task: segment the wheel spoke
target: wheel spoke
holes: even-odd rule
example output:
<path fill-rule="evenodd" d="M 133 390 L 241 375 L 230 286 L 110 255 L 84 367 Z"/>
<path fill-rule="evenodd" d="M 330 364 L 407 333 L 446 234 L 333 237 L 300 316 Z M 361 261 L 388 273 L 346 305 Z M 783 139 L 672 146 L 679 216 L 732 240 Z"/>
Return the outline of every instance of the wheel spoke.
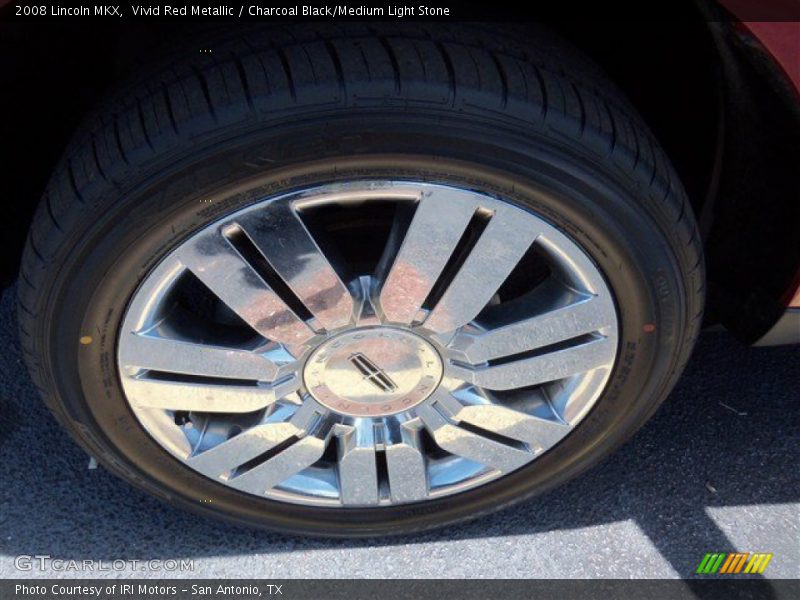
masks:
<path fill-rule="evenodd" d="M 379 495 L 377 468 L 373 429 L 371 424 L 354 428 L 340 437 L 338 470 L 342 503 L 350 505 L 371 505 L 379 503 Z"/>
<path fill-rule="evenodd" d="M 600 367 L 609 367 L 613 360 L 616 348 L 611 339 L 602 336 L 580 344 L 548 353 L 492 366 L 475 368 L 452 364 L 448 366 L 448 373 L 452 376 L 490 390 L 506 390 L 535 385 L 564 378 Z"/>
<path fill-rule="evenodd" d="M 428 487 L 426 462 L 421 450 L 418 432 L 404 425 L 400 427 L 401 441 L 386 446 L 386 457 L 390 491 L 392 501 L 397 503 L 418 501 L 428 496 Z"/>
<path fill-rule="evenodd" d="M 301 344 L 314 335 L 309 326 L 295 314 L 258 274 L 254 268 L 237 252 L 219 230 L 213 230 L 194 242 L 183 246 L 178 252 L 178 259 L 221 300 L 256 331 L 267 339 L 291 345 Z"/>
<path fill-rule="evenodd" d="M 290 422 L 268 423 L 253 427 L 216 446 L 189 458 L 188 464 L 207 476 L 216 479 L 225 476 L 239 466 L 269 451 L 295 436 L 299 437 L 303 432 Z"/>
<path fill-rule="evenodd" d="M 464 405 L 455 398 L 451 396 L 446 398 L 440 398 L 439 402 L 449 414 L 452 419 L 458 422 L 465 422 L 479 427 L 490 432 L 519 441 L 538 451 L 548 448 L 556 443 L 569 432 L 570 427 L 566 424 L 529 415 L 519 411 L 495 404 Z"/>
<path fill-rule="evenodd" d="M 317 462 L 322 457 L 328 440 L 311 435 L 307 435 L 291 445 L 263 463 L 228 481 L 229 485 L 243 491 L 261 495 L 270 489 L 280 484 L 289 478 Z"/>
<path fill-rule="evenodd" d="M 452 349 L 463 353 L 466 361 L 473 364 L 479 364 L 490 360 L 525 352 L 594 332 L 611 324 L 609 314 L 610 304 L 609 300 L 592 297 L 569 305 L 476 335 L 465 333 L 459 334 L 451 344 Z"/>
<path fill-rule="evenodd" d="M 465 325 L 477 316 L 489 302 L 536 238 L 539 232 L 529 221 L 520 217 L 520 213 L 517 209 L 498 210 L 492 218 L 458 272 L 424 323 L 425 328 L 437 333 L 449 332 Z"/>
<path fill-rule="evenodd" d="M 273 381 L 278 373 L 278 366 L 262 354 L 245 350 L 226 348 L 192 343 L 136 333 L 127 333 L 125 343 L 120 344 L 120 361 L 122 365 L 171 373 L 260 381 Z"/>
<path fill-rule="evenodd" d="M 478 207 L 477 200 L 472 197 L 440 191 L 436 191 L 422 197 L 416 209 L 412 221 L 380 292 L 380 303 L 384 314 L 389 321 L 408 324 L 413 321 L 443 270 Z"/>
<path fill-rule="evenodd" d="M 290 203 L 284 202 L 271 202 L 264 209 L 246 214 L 237 221 L 272 267 L 280 276 L 325 329 L 330 330 L 350 325 L 353 314 L 354 303 L 350 293 L 322 252 Z"/>
<path fill-rule="evenodd" d="M 448 452 L 498 470 L 502 473 L 506 473 L 516 469 L 532 459 L 532 454 L 523 448 L 511 446 L 488 438 L 458 426 L 450 422 L 434 407 L 425 405 L 418 409 L 418 414 L 439 446 Z"/>
<path fill-rule="evenodd" d="M 265 408 L 299 387 L 299 380 L 295 377 L 276 386 L 212 384 L 154 379 L 143 376 L 127 378 L 126 387 L 131 404 L 138 408 L 158 408 L 170 410 L 195 411 L 218 413 L 247 413 Z"/>
<path fill-rule="evenodd" d="M 259 495 L 316 462 L 323 454 L 327 441 L 327 435 L 317 437 L 324 419 L 312 404 L 306 403 L 295 410 L 290 419 L 265 423 L 249 429 L 230 439 L 189 459 L 190 464 L 208 476 L 216 479 L 224 477 L 226 483 L 240 490 Z M 264 461 L 241 474 L 230 473 L 235 469 L 261 456 Z M 270 418 L 281 419 L 281 411 L 276 411 Z"/>
<path fill-rule="evenodd" d="M 211 478 L 228 478 L 233 470 L 250 461 L 275 449 L 282 444 L 287 444 L 301 437 L 318 422 L 319 416 L 312 405 L 305 404 L 299 407 L 288 405 L 279 406 L 269 417 L 266 422 L 252 427 L 217 445 L 189 457 L 188 461 L 190 465 Z"/>

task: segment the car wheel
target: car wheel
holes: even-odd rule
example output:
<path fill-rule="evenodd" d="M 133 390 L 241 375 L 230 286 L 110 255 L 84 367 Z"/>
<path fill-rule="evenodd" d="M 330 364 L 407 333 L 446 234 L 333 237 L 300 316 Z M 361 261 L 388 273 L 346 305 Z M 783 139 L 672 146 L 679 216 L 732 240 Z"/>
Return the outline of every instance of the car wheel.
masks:
<path fill-rule="evenodd" d="M 633 433 L 666 397 L 688 358 L 700 325 L 704 281 L 701 248 L 683 188 L 658 145 L 620 93 L 593 65 L 544 32 L 530 38 L 499 37 L 487 29 L 409 27 L 385 29 L 303 27 L 288 35 L 258 28 L 243 39 L 220 37 L 211 57 L 173 58 L 120 88 L 82 126 L 53 175 L 32 226 L 19 283 L 20 329 L 30 372 L 56 417 L 100 463 L 129 482 L 177 505 L 243 523 L 318 535 L 349 536 L 415 531 L 471 518 L 543 492 L 597 463 Z"/>

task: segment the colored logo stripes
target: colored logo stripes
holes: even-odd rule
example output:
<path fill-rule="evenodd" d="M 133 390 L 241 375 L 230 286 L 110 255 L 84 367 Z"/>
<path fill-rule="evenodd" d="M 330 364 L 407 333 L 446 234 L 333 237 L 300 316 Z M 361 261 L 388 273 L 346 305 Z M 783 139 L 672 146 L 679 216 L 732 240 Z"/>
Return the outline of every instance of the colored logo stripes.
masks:
<path fill-rule="evenodd" d="M 707 553 L 697 568 L 696 573 L 701 574 L 737 574 L 741 573 L 750 574 L 758 574 L 763 573 L 773 556 L 773 553 Z"/>

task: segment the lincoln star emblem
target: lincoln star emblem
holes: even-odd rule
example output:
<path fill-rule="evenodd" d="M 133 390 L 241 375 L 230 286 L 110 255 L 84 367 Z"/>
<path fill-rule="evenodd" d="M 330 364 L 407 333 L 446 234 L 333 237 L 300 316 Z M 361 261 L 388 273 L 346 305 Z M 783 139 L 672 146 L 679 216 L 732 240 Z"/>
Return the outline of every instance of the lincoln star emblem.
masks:
<path fill-rule="evenodd" d="M 386 393 L 392 392 L 396 390 L 397 386 L 385 372 L 362 353 L 355 353 L 349 357 L 349 361 L 354 365 L 365 378 L 382 391 Z"/>

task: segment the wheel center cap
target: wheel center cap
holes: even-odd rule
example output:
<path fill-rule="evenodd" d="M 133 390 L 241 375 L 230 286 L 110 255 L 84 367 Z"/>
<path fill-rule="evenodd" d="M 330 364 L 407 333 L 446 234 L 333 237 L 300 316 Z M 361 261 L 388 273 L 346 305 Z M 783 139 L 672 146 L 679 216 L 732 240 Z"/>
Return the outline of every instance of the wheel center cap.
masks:
<path fill-rule="evenodd" d="M 422 402 L 434 391 L 442 376 L 442 361 L 434 347 L 420 336 L 403 330 L 386 327 L 369 327 L 354 330 L 341 334 L 321 344 L 308 358 L 303 375 L 306 388 L 317 401 L 336 412 L 357 417 L 378 417 L 404 411 Z"/>

